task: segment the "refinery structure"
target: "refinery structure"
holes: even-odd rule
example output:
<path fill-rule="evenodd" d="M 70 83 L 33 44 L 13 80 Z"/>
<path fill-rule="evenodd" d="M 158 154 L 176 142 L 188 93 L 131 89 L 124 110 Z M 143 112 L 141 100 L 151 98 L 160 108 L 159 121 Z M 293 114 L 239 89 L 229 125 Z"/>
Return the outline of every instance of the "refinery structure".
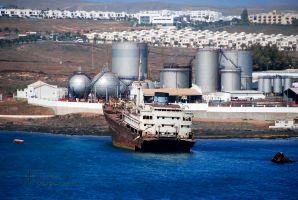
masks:
<path fill-rule="evenodd" d="M 84 105 L 96 105 L 99 111 L 102 107 L 103 103 L 109 101 L 110 97 L 125 99 L 136 101 L 136 96 L 141 95 L 144 103 L 152 103 L 156 92 L 169 93 L 169 103 L 181 105 L 194 112 L 195 116 L 204 117 L 246 118 L 268 120 L 272 120 L 282 116 L 285 118 L 291 118 L 298 114 L 297 99 L 297 93 L 295 97 L 294 83 L 297 81 L 298 73 L 279 72 L 273 73 L 265 72 L 255 75 L 252 64 L 253 62 L 252 53 L 247 50 L 224 49 L 206 48 L 198 49 L 195 57 L 190 58 L 188 65 L 181 65 L 174 63 L 165 63 L 161 66 L 160 73 L 160 79 L 157 81 L 150 80 L 148 73 L 148 63 L 149 47 L 147 43 L 122 42 L 116 42 L 112 44 L 112 63 L 111 70 L 104 69 L 95 76 L 91 78 L 89 75 L 79 71 L 69 76 L 68 87 L 68 91 L 63 101 L 63 106 L 73 103 L 77 103 L 77 106 Z M 33 104 L 50 107 L 54 105 L 55 109 L 58 110 L 57 100 L 53 105 L 48 101 L 35 98 L 28 98 L 28 102 Z M 68 108 L 68 112 L 75 112 L 75 109 Z M 141 92 L 139 89 L 141 85 Z"/>

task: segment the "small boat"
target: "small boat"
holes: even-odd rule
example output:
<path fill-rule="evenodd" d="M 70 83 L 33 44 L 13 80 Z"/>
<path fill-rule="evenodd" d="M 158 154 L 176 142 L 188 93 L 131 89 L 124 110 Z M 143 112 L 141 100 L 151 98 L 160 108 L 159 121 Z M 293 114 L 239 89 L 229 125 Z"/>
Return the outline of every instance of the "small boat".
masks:
<path fill-rule="evenodd" d="M 14 143 L 15 143 L 19 144 L 24 142 L 24 140 L 20 139 L 14 139 Z"/>

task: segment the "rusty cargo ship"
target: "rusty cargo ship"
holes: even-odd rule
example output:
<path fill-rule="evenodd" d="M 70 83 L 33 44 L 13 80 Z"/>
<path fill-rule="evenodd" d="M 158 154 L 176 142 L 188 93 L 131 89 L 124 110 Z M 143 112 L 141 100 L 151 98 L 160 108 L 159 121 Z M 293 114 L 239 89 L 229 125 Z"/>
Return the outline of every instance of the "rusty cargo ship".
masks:
<path fill-rule="evenodd" d="M 194 135 L 191 130 L 192 120 L 192 113 L 185 110 L 178 105 L 160 104 L 152 103 L 154 104 L 141 104 L 128 109 L 115 103 L 113 105 L 109 104 L 106 104 L 103 109 L 106 120 L 112 133 L 112 141 L 114 146 L 142 152 L 189 152 L 195 143 Z"/>

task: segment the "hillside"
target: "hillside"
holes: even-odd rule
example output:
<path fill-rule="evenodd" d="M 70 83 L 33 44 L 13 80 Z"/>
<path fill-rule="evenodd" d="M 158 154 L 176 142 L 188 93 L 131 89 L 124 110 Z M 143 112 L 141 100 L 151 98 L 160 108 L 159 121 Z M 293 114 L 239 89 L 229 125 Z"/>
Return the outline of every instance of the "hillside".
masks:
<path fill-rule="evenodd" d="M 27 85 L 37 80 L 41 80 L 53 84 L 57 84 L 65 87 L 69 76 L 80 68 L 80 69 L 88 74 L 92 77 L 102 70 L 104 66 L 111 68 L 111 45 L 97 45 L 92 49 L 91 45 L 87 44 L 71 44 L 65 43 L 43 42 L 45 43 L 26 44 L 10 47 L 0 49 L 0 92 L 5 94 L 15 92 L 17 88 L 23 88 Z M 196 51 L 195 49 L 175 48 L 162 48 L 150 47 L 149 58 L 149 77 L 154 80 L 159 80 L 159 69 L 162 67 L 162 63 L 174 62 L 182 64 L 187 64 Z M 92 63 L 92 52 L 93 50 L 93 66 Z"/>
<path fill-rule="evenodd" d="M 94 31 L 98 32 L 109 31 L 126 31 L 133 30 L 139 28 L 133 27 L 133 22 L 103 21 L 89 20 L 67 19 L 28 19 L 6 18 L 0 18 L 1 28 L 7 27 L 11 29 L 17 28 L 21 32 L 31 31 L 42 32 L 83 32 Z"/>

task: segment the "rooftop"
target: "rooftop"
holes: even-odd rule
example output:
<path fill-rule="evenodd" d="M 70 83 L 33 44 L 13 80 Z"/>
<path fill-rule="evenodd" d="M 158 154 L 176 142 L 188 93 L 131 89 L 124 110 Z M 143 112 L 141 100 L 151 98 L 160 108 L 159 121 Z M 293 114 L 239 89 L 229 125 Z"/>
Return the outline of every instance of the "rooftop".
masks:
<path fill-rule="evenodd" d="M 197 90 L 193 88 L 161 88 L 159 89 L 145 89 L 143 90 L 144 94 L 144 96 L 154 96 L 155 92 L 160 92 L 169 93 L 169 96 L 199 96 L 203 94 Z"/>

